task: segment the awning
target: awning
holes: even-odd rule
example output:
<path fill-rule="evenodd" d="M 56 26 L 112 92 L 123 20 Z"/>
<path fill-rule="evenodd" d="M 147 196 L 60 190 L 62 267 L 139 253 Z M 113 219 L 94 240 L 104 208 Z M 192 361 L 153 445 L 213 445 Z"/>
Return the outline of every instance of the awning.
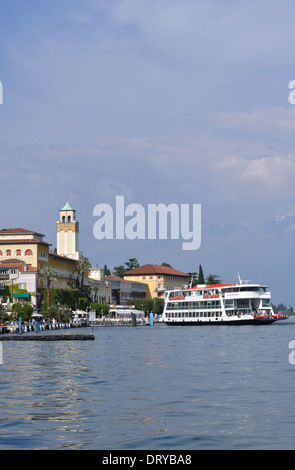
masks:
<path fill-rule="evenodd" d="M 17 298 L 29 298 L 31 294 L 29 293 L 16 293 L 12 295 L 14 296 L 12 297 Z"/>

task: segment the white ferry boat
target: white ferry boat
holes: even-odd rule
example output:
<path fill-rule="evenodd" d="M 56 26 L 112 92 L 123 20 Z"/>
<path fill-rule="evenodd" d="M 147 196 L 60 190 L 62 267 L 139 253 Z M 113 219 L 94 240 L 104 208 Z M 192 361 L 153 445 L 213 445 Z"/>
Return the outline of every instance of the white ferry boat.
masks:
<path fill-rule="evenodd" d="M 267 286 L 257 284 L 253 284 L 248 281 L 242 281 L 238 275 L 239 282 L 227 284 L 199 285 L 191 288 L 171 290 L 166 292 L 163 320 L 167 325 L 235 325 L 253 325 L 270 324 L 276 321 L 286 319 L 286 316 L 275 314 L 272 308 L 271 301 L 271 295 Z"/>

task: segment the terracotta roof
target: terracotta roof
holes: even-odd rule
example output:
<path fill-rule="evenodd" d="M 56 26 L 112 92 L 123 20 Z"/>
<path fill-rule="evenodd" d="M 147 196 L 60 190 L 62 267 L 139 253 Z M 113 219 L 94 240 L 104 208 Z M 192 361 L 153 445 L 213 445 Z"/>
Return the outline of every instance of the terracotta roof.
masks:
<path fill-rule="evenodd" d="M 1 263 L 0 264 L 0 269 L 6 269 L 17 268 L 23 265 L 21 262 L 15 262 L 11 261 L 13 262 Z"/>
<path fill-rule="evenodd" d="M 31 266 L 27 266 L 27 267 L 26 271 L 25 268 L 24 264 L 20 261 L 13 261 L 9 262 L 4 262 L 0 263 L 0 269 L 18 269 L 22 272 L 24 273 L 28 272 L 36 272 L 39 270 L 35 267 Z"/>
<path fill-rule="evenodd" d="M 110 276 L 105 276 L 104 279 L 108 279 L 112 280 L 123 281 L 124 283 L 124 279 L 118 276 L 108 275 Z"/>
<path fill-rule="evenodd" d="M 138 275 L 151 274 L 164 274 L 169 275 L 189 277 L 189 275 L 174 269 L 170 267 L 150 264 L 145 265 L 126 272 L 124 272 L 124 276 Z"/>
<path fill-rule="evenodd" d="M 0 243 L 1 245 L 20 244 L 40 244 L 50 246 L 53 244 L 51 244 L 41 240 L 35 239 L 7 239 L 1 240 L 0 238 Z M 3 232 L 0 231 L 0 236 Z"/>
<path fill-rule="evenodd" d="M 77 263 L 77 260 L 66 256 L 64 255 L 60 255 L 56 253 L 52 252 L 49 252 L 49 256 L 51 257 L 60 258 L 58 259 L 63 259 L 63 260 L 72 262 Z"/>
<path fill-rule="evenodd" d="M 12 228 L 10 229 L 4 229 L 0 230 L 0 235 L 5 234 L 33 234 L 38 235 L 43 237 L 46 235 L 37 232 L 35 231 L 28 230 L 23 228 Z"/>
<path fill-rule="evenodd" d="M 34 272 L 38 272 L 38 268 L 36 267 L 31 266 L 27 266 L 27 268 L 25 271 L 23 265 L 20 270 L 21 272 L 26 273 Z"/>
<path fill-rule="evenodd" d="M 106 276 L 104 279 L 110 280 L 114 280 L 123 282 L 128 283 L 137 283 L 138 285 L 138 282 L 136 281 L 127 280 L 118 276 L 108 275 L 110 276 Z"/>

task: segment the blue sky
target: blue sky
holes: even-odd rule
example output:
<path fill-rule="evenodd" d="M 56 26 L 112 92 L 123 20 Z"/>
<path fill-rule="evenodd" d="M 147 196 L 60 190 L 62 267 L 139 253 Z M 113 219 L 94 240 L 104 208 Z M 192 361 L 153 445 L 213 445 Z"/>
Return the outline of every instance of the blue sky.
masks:
<path fill-rule="evenodd" d="M 274 302 L 295 306 L 293 283 L 294 267 L 295 204 L 294 196 L 295 162 L 294 144 L 295 106 L 288 102 L 288 84 L 295 76 L 292 46 L 295 6 L 291 0 L 277 1 L 157 0 L 45 0 L 5 1 L 1 3 L 0 30 L 0 80 L 3 84 L 4 102 L 0 107 L 1 227 L 22 227 L 41 231 L 54 248 L 56 244 L 55 223 L 68 195 L 80 222 L 80 249 L 94 265 L 114 267 L 135 256 L 141 264 L 168 262 L 184 272 L 197 270 L 201 263 L 206 274 L 219 274 L 225 283 L 235 281 L 238 271 L 244 279 L 268 284 L 271 288 Z M 96 240 L 93 235 L 93 209 L 99 202 L 114 205 L 116 195 L 124 195 L 127 203 L 139 203 L 145 207 L 150 203 L 202 204 L 202 243 L 199 251 L 182 252 L 180 240 L 122 240 Z"/>

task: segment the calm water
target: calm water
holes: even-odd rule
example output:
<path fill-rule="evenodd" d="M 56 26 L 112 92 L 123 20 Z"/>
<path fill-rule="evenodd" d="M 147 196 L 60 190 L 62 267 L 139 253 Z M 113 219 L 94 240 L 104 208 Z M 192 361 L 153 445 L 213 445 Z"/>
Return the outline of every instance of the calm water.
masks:
<path fill-rule="evenodd" d="M 95 341 L 77 342 L 3 342 L 4 364 L 0 366 L 0 449 L 168 449 L 295 449 L 295 366 L 289 363 L 289 342 L 295 339 L 295 322 L 289 321 L 269 326 L 234 326 L 172 327 L 164 326 L 129 328 L 95 328 Z"/>

